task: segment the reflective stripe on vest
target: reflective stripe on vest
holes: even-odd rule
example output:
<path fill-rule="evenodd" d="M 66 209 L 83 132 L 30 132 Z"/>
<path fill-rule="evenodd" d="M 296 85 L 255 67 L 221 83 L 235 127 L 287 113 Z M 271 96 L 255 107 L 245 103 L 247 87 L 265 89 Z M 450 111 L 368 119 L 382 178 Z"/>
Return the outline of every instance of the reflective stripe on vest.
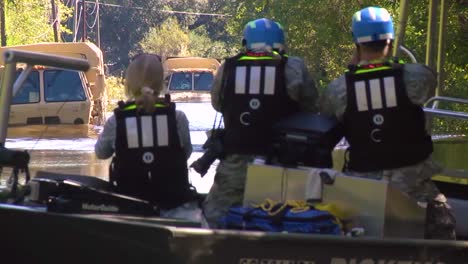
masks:
<path fill-rule="evenodd" d="M 265 55 L 259 56 L 255 56 L 243 55 L 245 56 L 241 56 L 238 60 L 240 61 L 247 60 L 270 60 L 274 58 L 271 56 Z M 272 53 L 279 56 L 281 55 L 276 51 L 273 51 Z M 286 54 L 282 54 L 281 56 L 284 57 L 288 57 L 288 55 Z"/>
<path fill-rule="evenodd" d="M 247 92 L 246 90 L 247 66 L 236 66 L 235 91 L 236 94 L 249 94 L 256 95 L 260 94 L 262 89 L 260 89 L 262 77 L 263 77 L 264 81 L 263 86 L 263 94 L 268 95 L 274 95 L 275 91 L 276 67 L 272 66 L 250 66 L 249 83 L 249 89 Z M 252 60 L 271 60 L 274 58 L 271 56 L 243 56 L 238 59 L 239 61 Z M 264 72 L 263 76 L 262 75 L 262 68 L 264 68 Z M 278 55 L 280 54 L 274 51 L 273 53 Z M 286 53 L 283 56 L 287 57 Z"/>
<path fill-rule="evenodd" d="M 263 87 L 263 93 L 267 95 L 274 95 L 275 91 L 276 67 L 272 66 L 264 66 L 266 67 L 258 66 L 254 66 L 250 67 L 249 84 L 249 89 L 247 92 L 246 90 L 247 66 L 236 66 L 235 91 L 236 94 L 260 94 L 261 89 L 260 88 L 262 77 L 264 78 Z M 263 77 L 262 74 L 262 68 L 265 68 L 264 72 Z"/>
<path fill-rule="evenodd" d="M 125 109 L 122 110 L 132 110 L 136 109 L 136 104 L 133 104 L 129 105 L 123 108 Z M 153 106 L 158 107 L 165 107 L 165 105 L 164 104 L 160 104 L 158 103 Z"/>
<path fill-rule="evenodd" d="M 129 117 L 125 118 L 125 126 L 128 148 L 150 147 L 154 147 L 153 126 L 153 116 L 144 115 L 137 117 Z M 157 146 L 169 146 L 168 126 L 167 115 L 154 115 L 156 127 Z M 132 104 L 127 106 L 122 110 L 132 110 L 136 109 L 136 104 Z M 141 130 L 142 131 L 138 131 L 137 118 L 140 118 Z M 158 107 L 165 107 L 165 105 L 163 104 L 158 103 L 153 106 Z M 139 143 L 139 139 L 140 135 L 142 144 L 140 147 Z"/>
<path fill-rule="evenodd" d="M 395 80 L 393 76 L 387 76 L 387 77 L 356 81 L 354 82 L 354 86 L 356 97 L 356 103 L 358 111 L 368 111 L 369 108 L 374 110 L 378 109 L 396 107 L 397 103 L 395 85 Z M 370 72 L 386 69 L 391 69 L 391 67 L 379 67 L 381 68 L 357 70 L 355 74 Z M 381 86 L 383 86 L 384 96 L 384 100 L 383 100 L 381 91 Z M 367 98 L 367 89 L 369 90 L 370 99 Z"/>
<path fill-rule="evenodd" d="M 138 117 L 129 117 L 125 118 L 125 124 L 126 136 L 128 144 L 128 148 L 150 147 L 154 147 L 153 128 L 153 116 L 140 116 Z M 168 120 L 167 115 L 155 115 L 154 118 L 156 126 L 156 130 L 157 146 L 169 146 L 168 124 Z M 141 126 L 140 132 L 137 125 L 137 118 L 141 119 L 140 120 Z M 139 140 L 141 136 L 141 145 L 140 147 Z"/>

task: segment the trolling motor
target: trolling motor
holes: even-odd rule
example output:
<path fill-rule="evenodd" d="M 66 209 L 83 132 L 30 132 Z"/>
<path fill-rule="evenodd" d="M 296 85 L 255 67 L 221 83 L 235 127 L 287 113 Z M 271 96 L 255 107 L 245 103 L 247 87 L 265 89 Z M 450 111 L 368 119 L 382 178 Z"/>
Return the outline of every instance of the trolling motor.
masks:
<path fill-rule="evenodd" d="M 26 179 L 26 184 L 30 179 L 30 174 L 28 165 L 30 160 L 30 156 L 27 151 L 11 150 L 4 147 L 0 145 L 0 174 L 4 167 L 9 167 L 13 168 L 12 175 L 11 173 L 10 179 L 12 182 L 12 186 L 10 194 L 10 197 L 13 198 L 17 196 L 18 186 L 18 178 L 20 172 L 24 172 Z"/>

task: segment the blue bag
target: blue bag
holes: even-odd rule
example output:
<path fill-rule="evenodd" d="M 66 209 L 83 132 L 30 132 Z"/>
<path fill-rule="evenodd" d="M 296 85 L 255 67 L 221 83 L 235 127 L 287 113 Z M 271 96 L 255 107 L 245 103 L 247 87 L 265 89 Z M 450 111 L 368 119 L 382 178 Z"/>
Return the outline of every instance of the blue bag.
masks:
<path fill-rule="evenodd" d="M 281 232 L 340 235 L 342 232 L 339 220 L 333 215 L 327 211 L 318 210 L 310 206 L 304 201 L 288 201 L 284 203 L 276 203 L 270 200 L 266 200 L 266 202 L 260 205 L 252 207 L 245 207 L 235 206 L 230 208 L 226 216 L 220 219 L 219 223 L 221 228 L 243 230 L 253 230 L 269 232 Z"/>

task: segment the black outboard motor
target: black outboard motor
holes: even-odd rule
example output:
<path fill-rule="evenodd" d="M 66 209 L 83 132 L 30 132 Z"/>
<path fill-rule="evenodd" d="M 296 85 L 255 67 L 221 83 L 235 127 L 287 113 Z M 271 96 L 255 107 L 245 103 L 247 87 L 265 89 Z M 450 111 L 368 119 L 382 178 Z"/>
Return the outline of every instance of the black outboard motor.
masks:
<path fill-rule="evenodd" d="M 333 149 L 343 136 L 341 127 L 336 119 L 317 114 L 302 112 L 293 115 L 275 124 L 273 129 L 274 135 L 273 144 L 266 161 L 267 164 L 278 164 L 288 167 L 304 166 L 322 168 L 330 168 L 333 166 L 332 159 L 332 153 Z"/>

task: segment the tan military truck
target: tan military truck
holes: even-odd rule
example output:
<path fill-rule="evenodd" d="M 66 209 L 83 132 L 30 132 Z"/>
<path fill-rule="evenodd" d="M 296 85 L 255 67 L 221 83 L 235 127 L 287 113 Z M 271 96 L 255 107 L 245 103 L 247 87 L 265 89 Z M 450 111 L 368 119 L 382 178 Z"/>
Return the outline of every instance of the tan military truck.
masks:
<path fill-rule="evenodd" d="M 12 46 L 0 47 L 0 56 L 6 49 L 11 49 L 46 53 L 87 59 L 92 67 L 86 72 L 81 72 L 63 69 L 38 66 L 34 67 L 13 98 L 9 122 L 10 128 L 19 127 L 27 127 L 28 131 L 39 128 L 47 127 L 49 131 L 54 129 L 66 133 L 63 125 L 76 125 L 71 128 L 77 128 L 81 125 L 102 125 L 105 121 L 105 110 L 107 102 L 105 89 L 103 57 L 102 52 L 95 44 L 88 42 L 78 42 L 74 43 L 42 43 Z M 19 66 L 18 75 L 25 70 L 24 66 Z M 0 57 L 0 64 L 3 65 L 3 56 Z M 82 126 L 86 131 L 86 126 Z"/>
<path fill-rule="evenodd" d="M 167 85 L 168 92 L 171 94 L 171 98 L 175 101 L 205 101 L 210 99 L 210 92 L 215 73 L 220 66 L 220 62 L 213 58 L 191 57 L 175 57 L 164 59 L 165 78 Z"/>

